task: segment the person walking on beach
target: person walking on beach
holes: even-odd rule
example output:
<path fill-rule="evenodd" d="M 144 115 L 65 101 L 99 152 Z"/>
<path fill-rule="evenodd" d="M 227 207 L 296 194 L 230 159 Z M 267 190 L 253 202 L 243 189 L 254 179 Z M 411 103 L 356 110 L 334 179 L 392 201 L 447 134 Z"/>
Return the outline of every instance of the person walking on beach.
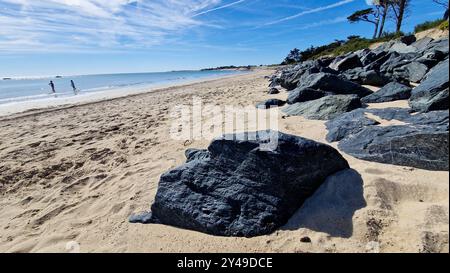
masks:
<path fill-rule="evenodd" d="M 79 94 L 78 93 L 78 91 L 73 80 L 71 80 L 71 86 L 75 95 Z"/>
<path fill-rule="evenodd" d="M 55 86 L 53 82 L 54 81 L 50 81 L 49 86 L 51 87 L 53 95 L 54 94 L 56 93 Z"/>

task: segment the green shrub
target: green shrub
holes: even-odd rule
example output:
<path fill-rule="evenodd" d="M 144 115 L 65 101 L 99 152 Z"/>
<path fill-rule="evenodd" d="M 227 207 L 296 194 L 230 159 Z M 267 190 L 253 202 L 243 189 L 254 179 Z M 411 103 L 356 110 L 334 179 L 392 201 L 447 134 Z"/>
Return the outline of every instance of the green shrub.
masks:
<path fill-rule="evenodd" d="M 415 33 L 416 33 L 434 28 L 440 27 L 440 25 L 446 22 L 448 27 L 448 23 L 447 21 L 442 19 L 438 19 L 438 20 L 431 21 L 427 21 L 423 23 L 416 26 L 415 29 Z"/>
<path fill-rule="evenodd" d="M 401 37 L 406 35 L 402 32 L 398 33 L 394 32 L 383 32 L 381 36 L 381 37 L 372 40 L 374 43 L 379 42 L 385 42 L 393 40 Z"/>
<path fill-rule="evenodd" d="M 440 24 L 439 27 L 440 30 L 445 31 L 447 30 L 448 32 L 449 28 L 449 22 L 450 21 L 446 20 Z"/>

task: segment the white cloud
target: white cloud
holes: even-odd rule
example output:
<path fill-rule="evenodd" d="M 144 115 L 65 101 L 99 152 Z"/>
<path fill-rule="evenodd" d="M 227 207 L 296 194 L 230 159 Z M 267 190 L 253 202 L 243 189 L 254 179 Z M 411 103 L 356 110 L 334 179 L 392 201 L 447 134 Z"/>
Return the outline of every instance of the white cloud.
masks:
<path fill-rule="evenodd" d="M 200 12 L 194 15 L 193 17 L 197 17 L 197 16 L 205 14 L 222 9 L 230 7 L 241 3 L 245 1 L 246 0 L 240 0 L 235 2 L 234 2 L 224 5 L 207 10 Z"/>
<path fill-rule="evenodd" d="M 283 18 L 264 24 L 264 26 L 272 25 L 276 24 L 297 18 L 308 14 L 312 14 L 320 12 L 326 10 L 335 8 L 355 1 L 357 0 L 341 0 L 341 1 L 325 6 L 323 6 L 316 8 L 311 9 L 298 13 L 294 15 Z"/>
<path fill-rule="evenodd" d="M 339 23 L 345 22 L 347 21 L 347 17 L 337 17 L 337 18 L 326 20 L 325 20 L 303 25 L 298 28 L 303 30 L 322 26 L 329 25 L 333 25 Z"/>
<path fill-rule="evenodd" d="M 231 6 L 237 3 L 224 5 L 222 0 L 0 0 L 0 51 L 34 51 L 43 50 L 54 51 L 81 50 L 96 48 L 115 49 L 119 48 L 136 47 L 144 48 L 162 43 L 165 39 L 171 39 L 184 30 L 195 27 L 212 25 L 193 17 L 202 13 L 206 13 Z"/>

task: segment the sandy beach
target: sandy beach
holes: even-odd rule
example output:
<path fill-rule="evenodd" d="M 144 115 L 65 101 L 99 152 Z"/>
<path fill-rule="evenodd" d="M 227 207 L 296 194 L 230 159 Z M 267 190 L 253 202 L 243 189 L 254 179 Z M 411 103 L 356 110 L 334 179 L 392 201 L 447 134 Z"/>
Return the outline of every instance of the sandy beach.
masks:
<path fill-rule="evenodd" d="M 348 161 L 356 176 L 360 176 L 361 184 L 347 177 L 326 185 L 320 189 L 319 206 L 313 202 L 305 204 L 304 210 L 295 214 L 286 225 L 271 235 L 248 238 L 219 237 L 163 225 L 130 224 L 127 219 L 131 214 L 148 210 L 153 201 L 161 174 L 185 161 L 184 152 L 187 148 L 206 148 L 211 140 L 187 142 L 171 139 L 169 132 L 171 125 L 170 109 L 177 105 L 189 103 L 195 95 L 208 104 L 243 106 L 253 105 L 265 99 L 274 98 L 286 99 L 287 91 L 274 96 L 267 94 L 268 77 L 275 71 L 268 69 L 261 69 L 248 74 L 155 90 L 148 93 L 90 103 L 43 110 L 37 110 L 0 117 L 0 252 L 67 252 L 68 242 L 76 242 L 81 252 L 361 252 L 448 252 L 449 212 L 449 172 L 429 171 L 413 168 L 363 161 L 341 152 Z M 284 117 L 280 113 L 279 130 L 325 143 L 326 129 L 323 121 L 306 120 L 300 117 Z M 407 107 L 406 100 L 388 103 L 374 104 L 369 108 Z M 310 236 L 312 243 L 303 243 L 299 240 L 304 236 Z"/>

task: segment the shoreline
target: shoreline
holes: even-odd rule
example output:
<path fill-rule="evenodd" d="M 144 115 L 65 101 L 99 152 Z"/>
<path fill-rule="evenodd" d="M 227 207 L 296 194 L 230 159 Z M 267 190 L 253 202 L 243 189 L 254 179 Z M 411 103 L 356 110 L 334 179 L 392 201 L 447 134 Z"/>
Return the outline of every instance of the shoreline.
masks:
<path fill-rule="evenodd" d="M 29 115 L 66 109 L 84 105 L 92 104 L 135 96 L 144 95 L 150 93 L 163 92 L 174 88 L 187 87 L 195 84 L 212 82 L 214 81 L 251 74 L 264 69 L 254 69 L 238 73 L 233 75 L 215 76 L 198 79 L 162 84 L 157 84 L 152 87 L 138 88 L 132 87 L 115 89 L 89 93 L 83 93 L 77 96 L 65 98 L 58 98 L 41 100 L 17 102 L 11 103 L 0 104 L 0 120 L 8 120 Z"/>

